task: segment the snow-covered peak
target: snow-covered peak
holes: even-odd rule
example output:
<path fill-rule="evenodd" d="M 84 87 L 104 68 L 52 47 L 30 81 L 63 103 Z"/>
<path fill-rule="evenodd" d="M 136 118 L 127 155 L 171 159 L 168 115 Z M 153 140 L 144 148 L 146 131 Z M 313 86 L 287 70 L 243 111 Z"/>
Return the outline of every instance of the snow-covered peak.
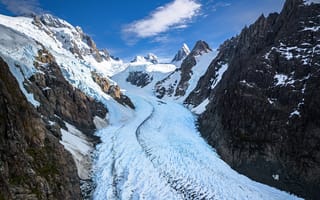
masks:
<path fill-rule="evenodd" d="M 137 56 L 130 62 L 133 63 L 148 64 L 148 63 L 152 64 L 156 64 L 160 63 L 158 61 L 158 57 L 154 54 L 151 53 L 147 54 L 147 55 L 143 57 L 144 56 Z"/>
<path fill-rule="evenodd" d="M 212 50 L 209 46 L 205 41 L 200 40 L 198 41 L 197 41 L 194 47 L 190 53 L 192 56 L 196 56 L 211 52 Z"/>
<path fill-rule="evenodd" d="M 72 25 L 67 22 L 66 21 L 54 16 L 50 14 L 44 14 L 34 17 L 37 18 L 45 25 L 49 27 L 60 28 L 72 28 Z"/>
<path fill-rule="evenodd" d="M 101 63 L 105 61 L 111 61 L 112 59 L 108 52 L 105 50 L 98 50 L 95 43 L 91 37 L 83 31 L 81 27 L 77 26 L 75 27 L 70 24 L 64 20 L 49 14 L 41 14 L 43 15 L 34 16 L 32 23 L 39 29 L 43 31 L 58 42 L 60 43 L 61 47 L 69 51 L 73 54 L 80 59 L 83 59 L 87 61 L 86 57 L 92 57 L 97 63 Z"/>
<path fill-rule="evenodd" d="M 142 56 L 135 56 L 133 60 L 132 59 L 131 63 L 143 63 L 147 62 L 145 58 Z"/>
<path fill-rule="evenodd" d="M 159 62 L 158 63 L 158 58 L 155 54 L 151 53 L 148 53 L 148 55 L 144 57 L 146 60 L 154 64 L 158 64 Z"/>
<path fill-rule="evenodd" d="M 176 54 L 172 60 L 172 62 L 178 62 L 184 59 L 190 52 L 190 50 L 188 46 L 186 46 L 188 45 L 184 43 L 180 49 Z"/>

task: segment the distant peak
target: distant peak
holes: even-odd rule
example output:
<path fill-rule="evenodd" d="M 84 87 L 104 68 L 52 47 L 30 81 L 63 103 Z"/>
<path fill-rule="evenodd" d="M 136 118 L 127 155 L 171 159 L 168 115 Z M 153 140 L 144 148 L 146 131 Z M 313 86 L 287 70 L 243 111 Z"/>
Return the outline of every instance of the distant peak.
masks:
<path fill-rule="evenodd" d="M 191 52 L 192 55 L 194 56 L 201 55 L 205 53 L 207 53 L 213 50 L 209 47 L 209 45 L 204 41 L 201 40 L 197 41 L 194 47 Z"/>
<path fill-rule="evenodd" d="M 180 49 L 176 54 L 172 60 L 172 62 L 177 62 L 183 60 L 190 52 L 190 50 L 188 46 L 186 45 L 188 44 L 183 43 L 182 47 Z"/>
<path fill-rule="evenodd" d="M 158 57 L 154 54 L 152 53 L 148 53 L 147 56 L 143 57 L 147 60 L 145 61 L 148 61 L 154 64 L 158 64 Z"/>
<path fill-rule="evenodd" d="M 142 63 L 149 62 L 154 64 L 158 64 L 158 58 L 155 54 L 151 53 L 148 53 L 147 55 L 143 57 L 141 56 L 137 56 L 130 62 L 138 62 Z"/>

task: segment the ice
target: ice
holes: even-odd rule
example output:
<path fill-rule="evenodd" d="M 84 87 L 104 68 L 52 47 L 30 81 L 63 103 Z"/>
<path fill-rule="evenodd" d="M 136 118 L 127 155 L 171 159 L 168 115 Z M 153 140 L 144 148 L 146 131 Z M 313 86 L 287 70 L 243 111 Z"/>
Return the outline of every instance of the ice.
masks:
<path fill-rule="evenodd" d="M 227 71 L 228 67 L 228 64 L 223 64 L 216 73 L 216 77 L 211 86 L 211 89 L 214 89 L 218 83 L 219 83 L 222 78 L 223 74 Z"/>
<path fill-rule="evenodd" d="M 291 114 L 290 112 L 290 118 L 294 116 L 294 115 L 301 116 L 299 111 L 298 110 L 294 110 Z"/>
<path fill-rule="evenodd" d="M 199 115 L 203 113 L 206 109 L 206 107 L 210 102 L 208 98 L 207 97 L 204 101 L 197 106 L 191 109 L 192 112 Z"/>
<path fill-rule="evenodd" d="M 276 85 L 285 85 L 286 81 L 288 80 L 288 76 L 283 74 L 276 74 L 274 77 L 274 79 L 278 80 L 277 81 Z"/>
<path fill-rule="evenodd" d="M 98 148 L 99 155 L 95 166 L 96 174 L 95 179 L 97 186 L 94 196 L 95 200 L 106 199 L 186 199 L 190 198 L 223 199 L 297 199 L 297 197 L 251 180 L 231 169 L 202 138 L 195 127 L 195 119 L 191 112 L 183 106 L 174 102 L 155 99 L 154 97 L 129 95 L 136 106 L 136 112 L 133 118 L 99 131 L 98 135 L 103 139 Z"/>
<path fill-rule="evenodd" d="M 92 144 L 88 142 L 88 140 L 86 136 L 80 131 L 70 124 L 69 124 L 65 122 L 67 129 L 68 130 L 62 129 L 61 128 L 61 133 L 62 135 L 60 143 L 63 145 L 66 150 L 70 152 L 76 164 L 78 172 L 78 176 L 82 179 L 85 180 L 90 178 L 90 172 L 92 164 L 91 161 L 91 153 L 93 152 L 94 148 Z"/>

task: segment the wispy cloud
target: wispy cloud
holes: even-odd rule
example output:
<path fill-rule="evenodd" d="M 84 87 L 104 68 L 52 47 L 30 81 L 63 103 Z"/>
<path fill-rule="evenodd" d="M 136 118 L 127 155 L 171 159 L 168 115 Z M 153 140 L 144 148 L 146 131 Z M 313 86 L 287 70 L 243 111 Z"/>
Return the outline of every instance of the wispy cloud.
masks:
<path fill-rule="evenodd" d="M 42 9 L 40 8 L 40 4 L 38 0 L 0 0 L 1 3 L 6 6 L 6 9 L 10 11 L 14 14 L 18 15 L 35 14 L 42 12 Z"/>
<path fill-rule="evenodd" d="M 160 34 L 168 31 L 172 28 L 186 28 L 188 23 L 200 12 L 201 5 L 198 1 L 194 0 L 174 0 L 174 1 L 163 6 L 158 8 L 154 11 L 147 17 L 143 19 L 135 21 L 129 24 L 124 27 L 123 32 L 137 38 L 146 38 L 156 36 Z"/>
<path fill-rule="evenodd" d="M 216 11 L 217 9 L 223 7 L 221 8 L 231 6 L 231 4 L 230 3 L 222 2 L 218 2 L 214 4 L 213 3 L 212 10 L 212 11 Z"/>

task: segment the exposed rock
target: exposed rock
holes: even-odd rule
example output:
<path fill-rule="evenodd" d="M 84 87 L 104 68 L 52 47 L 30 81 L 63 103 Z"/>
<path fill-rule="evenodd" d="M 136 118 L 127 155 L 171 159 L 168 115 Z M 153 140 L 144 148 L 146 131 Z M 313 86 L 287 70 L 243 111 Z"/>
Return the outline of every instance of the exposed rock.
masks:
<path fill-rule="evenodd" d="M 198 40 L 193 49 L 190 53 L 183 61 L 180 68 L 181 72 L 181 78 L 178 84 L 175 92 L 175 96 L 184 96 L 186 91 L 189 86 L 189 82 L 188 81 L 190 80 L 192 73 L 192 66 L 193 68 L 196 64 L 197 63 L 195 57 L 203 54 L 212 51 L 209 46 L 206 42 L 200 40 L 199 42 Z"/>
<path fill-rule="evenodd" d="M 146 61 L 150 62 L 154 64 L 158 64 L 159 63 L 158 58 L 157 56 L 151 53 L 148 54 L 148 55 L 144 57 Z"/>
<path fill-rule="evenodd" d="M 56 63 L 52 55 L 46 50 L 39 50 L 39 56 L 35 59 L 42 62 L 35 62 L 37 67 L 43 73 L 37 73 L 30 77 L 31 83 L 26 84 L 27 89 L 33 93 L 35 97 L 41 104 L 38 110 L 42 115 L 48 118 L 48 120 L 55 121 L 59 121 L 59 118 L 67 122 L 76 126 L 80 130 L 92 138 L 96 138 L 92 134 L 95 129 L 93 120 L 94 116 L 105 117 L 107 111 L 103 104 L 96 102 L 94 99 L 87 96 L 78 89 L 73 87 L 65 80 L 59 67 Z"/>
<path fill-rule="evenodd" d="M 142 63 L 146 63 L 148 62 L 154 64 L 158 64 L 159 62 L 157 56 L 151 53 L 148 54 L 148 55 L 144 57 L 140 56 L 135 56 L 135 58 L 130 62 L 132 63 L 137 62 Z"/>
<path fill-rule="evenodd" d="M 153 78 L 149 74 L 142 71 L 132 71 L 134 72 L 129 72 L 129 74 L 126 80 L 126 81 L 131 83 L 131 84 L 142 88 L 146 86 L 150 83 L 152 82 Z"/>
<path fill-rule="evenodd" d="M 31 105 L 27 101 L 25 97 L 20 90 L 17 82 L 11 74 L 7 65 L 1 58 L 0 61 L 0 150 L 0 199 L 72 199 L 76 200 L 81 199 L 79 180 L 74 162 L 70 154 L 65 151 L 62 145 L 59 144 L 59 140 L 46 127 L 44 122 Z"/>
<path fill-rule="evenodd" d="M 183 45 L 179 51 L 178 51 L 174 57 L 171 62 L 178 62 L 183 60 L 190 52 L 189 47 L 185 44 L 183 44 Z"/>
<path fill-rule="evenodd" d="M 109 53 L 105 50 L 98 50 L 95 43 L 90 36 L 84 33 L 82 29 L 78 26 L 74 28 L 74 27 L 67 22 L 52 15 L 48 14 L 33 16 L 33 23 L 40 29 L 45 31 L 48 35 L 53 36 L 57 39 L 62 43 L 64 48 L 75 54 L 78 58 L 83 59 L 84 56 L 91 55 L 94 57 L 97 62 L 101 62 L 105 60 L 107 61 L 111 60 Z M 81 41 L 86 44 L 85 46 L 81 45 L 80 42 Z M 66 32 L 62 29 L 70 29 Z M 55 29 L 60 28 L 61 30 Z M 72 32 L 70 33 L 67 32 Z"/>
<path fill-rule="evenodd" d="M 197 57 L 205 53 L 212 51 L 206 42 L 199 40 L 201 41 L 197 41 L 197 42 L 192 50 L 183 60 L 180 67 L 170 74 L 165 78 L 163 80 L 159 81 L 155 84 L 155 95 L 159 98 L 163 98 L 164 96 L 178 98 L 186 95 L 186 91 L 188 90 L 189 86 L 189 82 L 193 74 L 192 69 L 196 66 L 197 62 L 196 57 Z M 188 48 L 185 44 L 176 56 L 178 55 L 180 51 L 185 53 L 181 53 L 181 56 L 188 52 Z"/>
<path fill-rule="evenodd" d="M 320 195 L 320 111 L 319 107 L 320 99 L 318 88 L 320 88 L 320 33 L 317 28 L 319 26 L 320 4 L 312 4 L 306 7 L 302 0 L 287 0 L 281 14 L 272 14 L 267 17 L 262 16 L 252 25 L 243 29 L 240 35 L 221 46 L 219 55 L 211 64 L 207 72 L 200 80 L 197 87 L 185 102 L 196 106 L 208 97 L 210 102 L 207 106 L 207 110 L 200 116 L 199 121 L 200 131 L 204 138 L 214 147 L 225 161 L 238 171 L 256 180 L 294 193 L 310 199 L 317 199 Z M 221 63 L 227 63 L 229 67 L 218 84 L 213 89 L 211 87 Z"/>
<path fill-rule="evenodd" d="M 128 97 L 122 93 L 120 87 L 117 85 L 111 84 L 110 79 L 108 79 L 102 76 L 102 75 L 95 72 L 92 72 L 92 77 L 93 79 L 100 87 L 105 93 L 110 95 L 113 98 L 119 103 L 123 105 L 129 106 L 130 108 L 134 109 L 135 107 L 134 105 Z"/>

